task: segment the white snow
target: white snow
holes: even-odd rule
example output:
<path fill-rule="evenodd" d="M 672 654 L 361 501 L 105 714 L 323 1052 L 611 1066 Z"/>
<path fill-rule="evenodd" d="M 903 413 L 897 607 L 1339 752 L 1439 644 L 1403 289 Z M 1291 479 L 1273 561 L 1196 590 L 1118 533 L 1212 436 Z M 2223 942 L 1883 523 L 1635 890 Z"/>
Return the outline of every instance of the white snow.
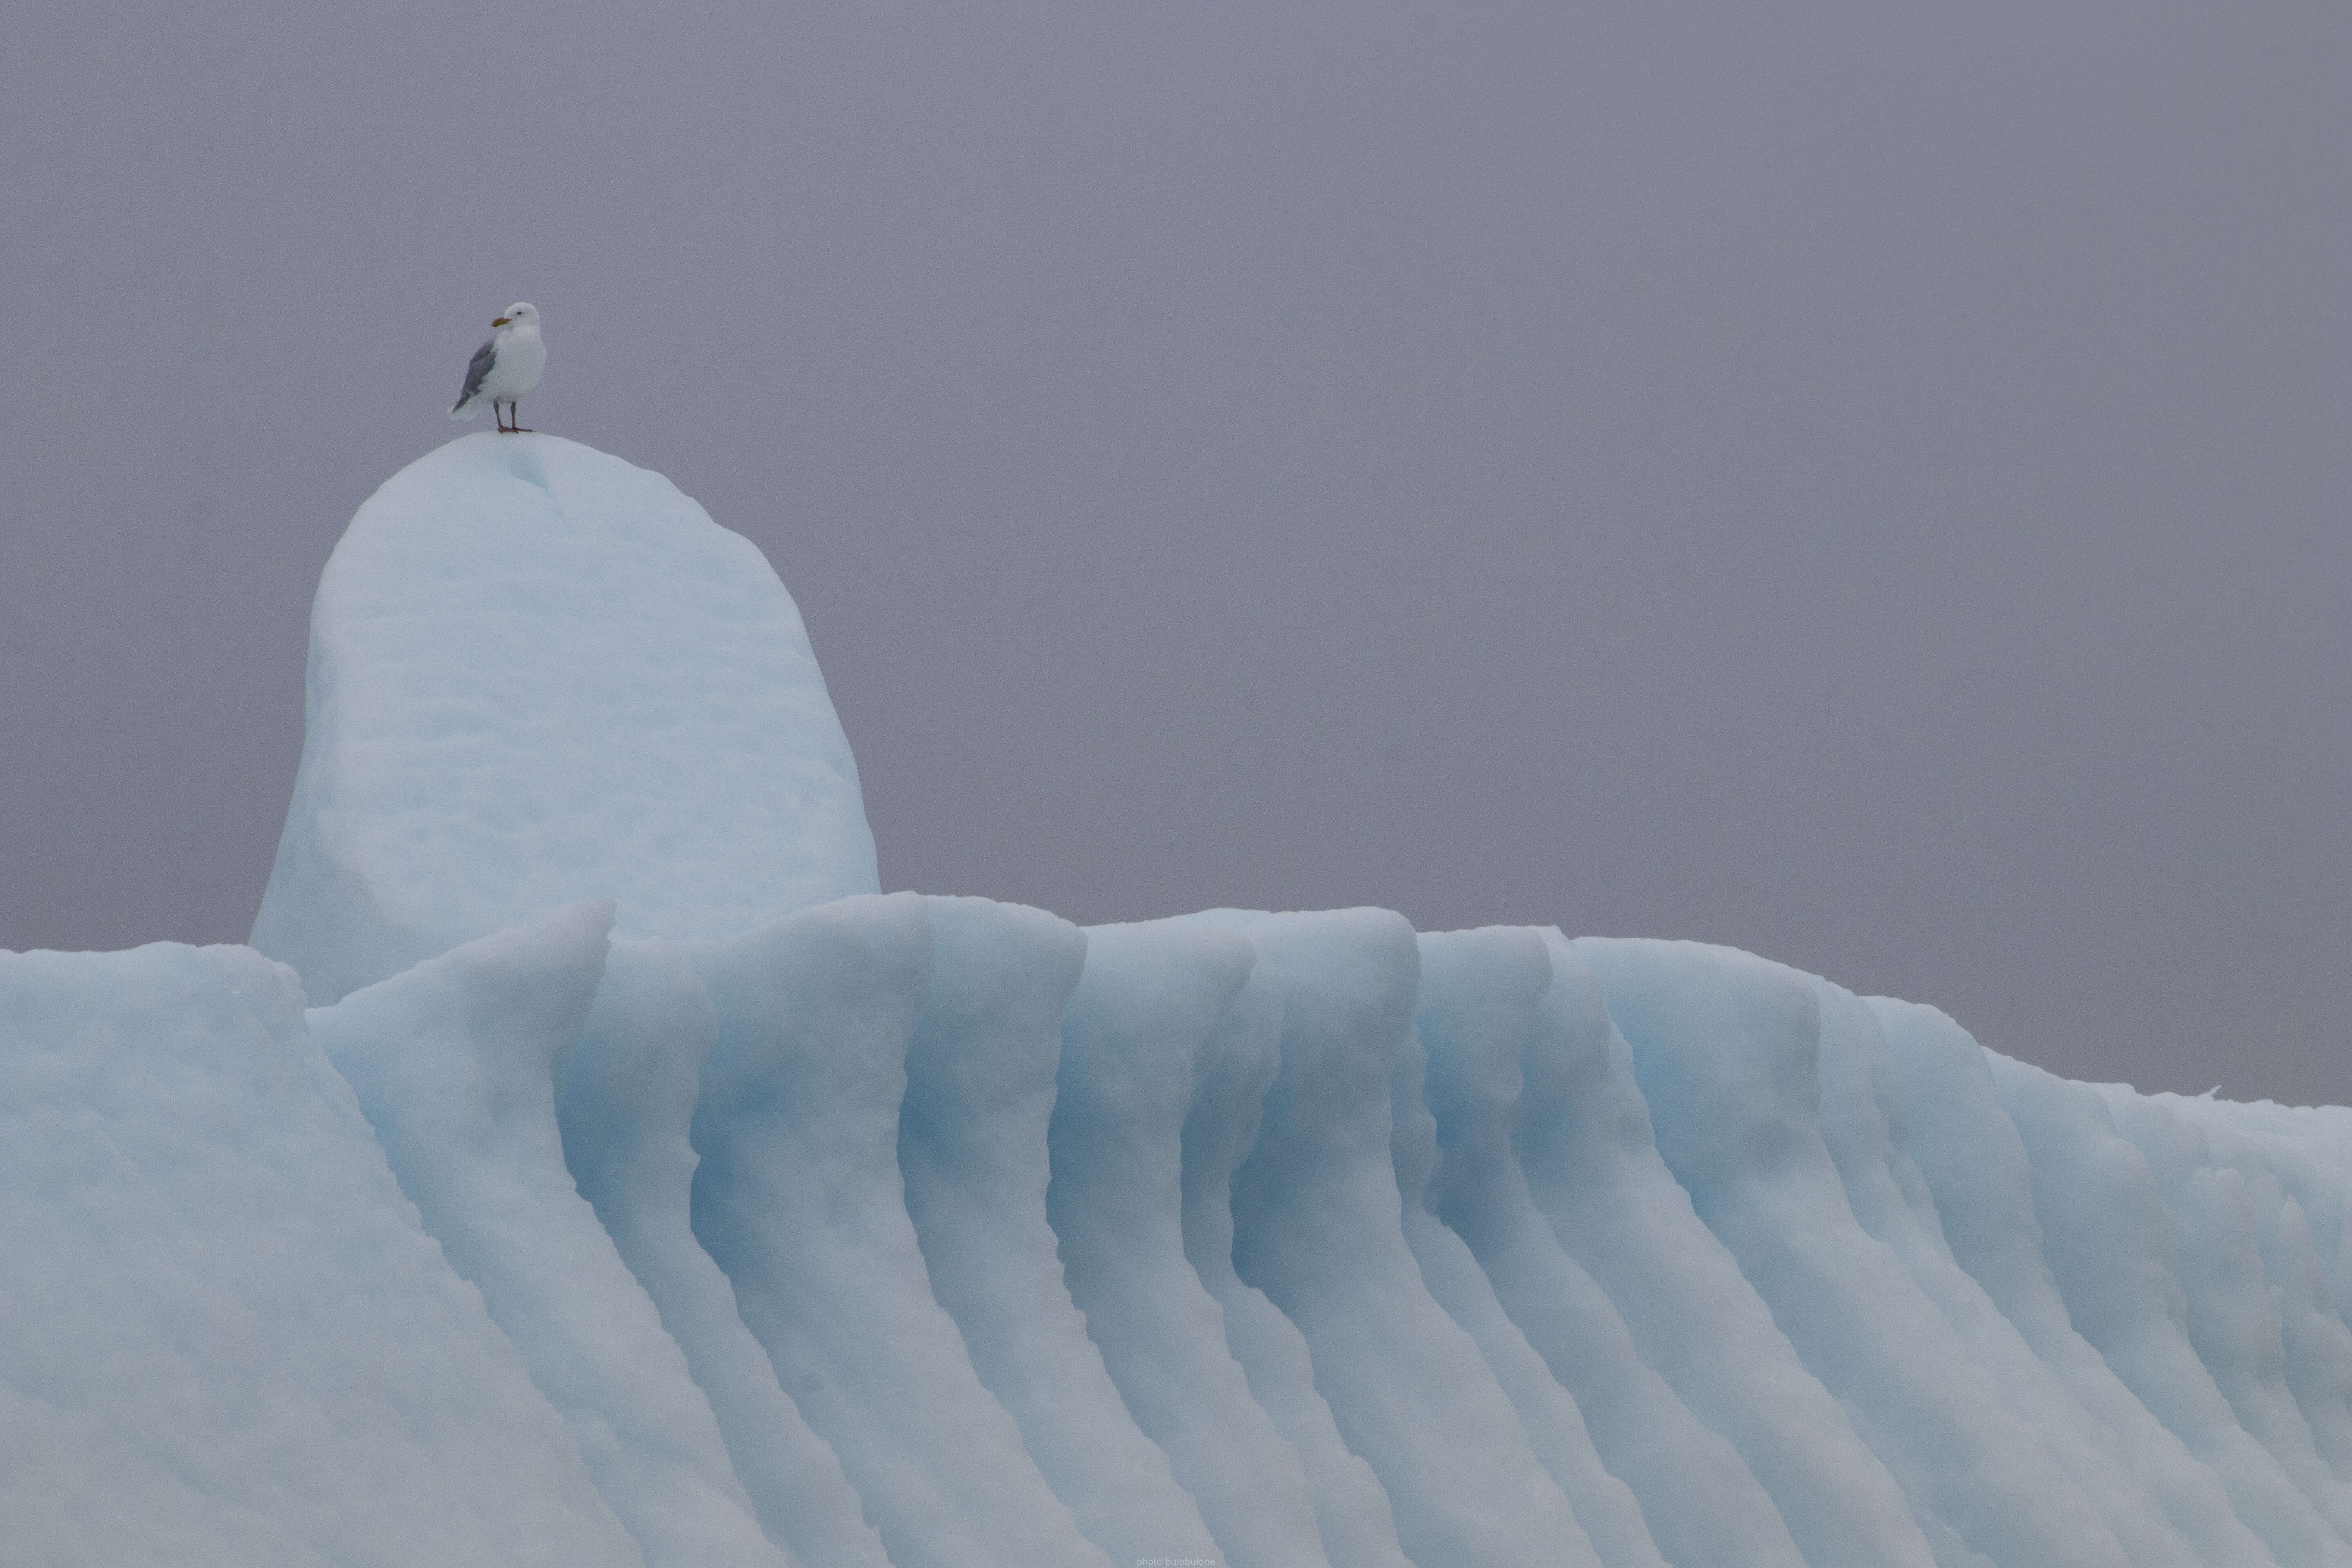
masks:
<path fill-rule="evenodd" d="M 656 476 L 553 437 L 479 436 L 412 464 L 364 506 L 329 566 L 314 611 L 309 736 L 256 947 L 0 955 L 0 1559 L 42 1564 L 847 1568 L 2352 1568 L 2352 1114 L 2078 1085 L 1982 1050 L 1954 1020 L 1723 948 L 1507 928 L 1419 935 L 1394 913 L 1209 913 L 1083 931 L 1042 910 L 878 890 L 854 766 L 793 605 L 762 559 Z"/>

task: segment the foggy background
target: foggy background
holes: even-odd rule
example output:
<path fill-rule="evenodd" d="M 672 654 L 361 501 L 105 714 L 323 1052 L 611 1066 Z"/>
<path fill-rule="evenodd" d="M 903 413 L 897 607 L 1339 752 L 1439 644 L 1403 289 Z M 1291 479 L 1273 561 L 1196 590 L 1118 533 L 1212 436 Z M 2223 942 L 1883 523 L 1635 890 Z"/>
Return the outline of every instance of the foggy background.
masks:
<path fill-rule="evenodd" d="M 551 368 L 524 420 L 662 471 L 766 552 L 800 603 L 860 763 L 886 887 L 991 894 L 1097 922 L 1219 905 L 1396 907 L 1424 930 L 1502 921 L 1718 941 L 1949 1010 L 1990 1045 L 2071 1075 L 2247 1098 L 2352 1099 L 2352 13 L 2338 1 L 1979 0 L 1979 4 L 1284 4 L 108 5 L 13 0 L 0 50 L 0 947 L 242 941 L 268 873 L 300 746 L 308 603 L 350 513 L 394 469 L 464 430 L 443 417 L 491 316 L 518 298 L 543 310 Z"/>

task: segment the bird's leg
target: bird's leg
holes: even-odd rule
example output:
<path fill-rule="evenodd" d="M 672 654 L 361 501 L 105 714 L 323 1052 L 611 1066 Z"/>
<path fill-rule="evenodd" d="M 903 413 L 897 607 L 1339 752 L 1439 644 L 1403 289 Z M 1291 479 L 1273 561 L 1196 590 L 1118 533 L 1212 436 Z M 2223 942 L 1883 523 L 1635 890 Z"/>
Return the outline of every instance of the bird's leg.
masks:
<path fill-rule="evenodd" d="M 520 425 L 519 399 L 509 404 L 513 422 L 512 428 L 512 433 L 533 433 Z"/>
<path fill-rule="evenodd" d="M 504 400 L 494 400 L 493 408 L 499 433 L 509 433 L 504 411 Z"/>

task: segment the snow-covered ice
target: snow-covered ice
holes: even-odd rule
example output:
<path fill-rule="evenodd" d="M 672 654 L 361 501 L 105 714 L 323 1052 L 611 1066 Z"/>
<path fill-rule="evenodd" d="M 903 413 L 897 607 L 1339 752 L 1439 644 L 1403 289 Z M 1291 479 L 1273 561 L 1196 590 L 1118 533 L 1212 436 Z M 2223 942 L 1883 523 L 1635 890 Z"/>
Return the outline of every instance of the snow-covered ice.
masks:
<path fill-rule="evenodd" d="M 2352 1568 L 2352 1114 L 2078 1085 L 1982 1050 L 1954 1020 L 1727 949 L 1507 927 L 1424 935 L 1385 910 L 1203 914 L 1082 931 L 1045 911 L 977 899 L 881 893 L 854 764 L 796 610 L 763 559 L 657 476 L 555 437 L 477 436 L 427 455 L 371 498 L 331 559 L 314 605 L 308 740 L 253 947 L 0 955 L 0 1561 L 50 1564 L 866 1568 Z"/>

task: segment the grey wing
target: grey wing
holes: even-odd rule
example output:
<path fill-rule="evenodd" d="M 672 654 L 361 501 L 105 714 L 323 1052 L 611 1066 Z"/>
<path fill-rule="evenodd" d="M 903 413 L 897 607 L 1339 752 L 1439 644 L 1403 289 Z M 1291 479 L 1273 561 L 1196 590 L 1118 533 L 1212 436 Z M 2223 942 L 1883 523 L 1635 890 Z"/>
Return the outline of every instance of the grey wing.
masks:
<path fill-rule="evenodd" d="M 496 339 L 485 342 L 471 358 L 459 398 L 453 408 L 463 407 L 479 390 L 496 361 Z"/>

